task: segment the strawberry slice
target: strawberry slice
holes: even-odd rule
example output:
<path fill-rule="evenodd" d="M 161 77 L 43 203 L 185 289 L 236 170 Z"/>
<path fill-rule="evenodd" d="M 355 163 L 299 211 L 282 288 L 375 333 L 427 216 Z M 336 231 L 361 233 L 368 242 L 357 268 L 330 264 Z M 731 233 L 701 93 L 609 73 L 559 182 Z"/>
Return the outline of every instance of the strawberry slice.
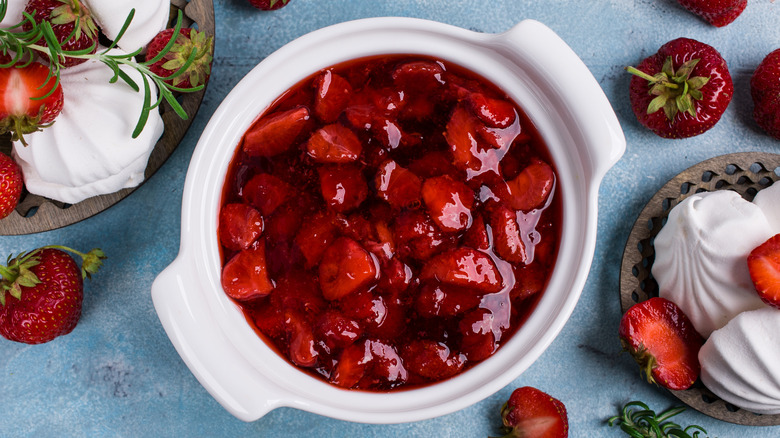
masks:
<path fill-rule="evenodd" d="M 777 234 L 753 250 L 748 256 L 747 261 L 750 274 L 753 283 L 758 294 L 763 301 L 773 307 L 780 308 L 780 234 Z"/>
<path fill-rule="evenodd" d="M 427 179 L 423 184 L 421 193 L 422 198 L 433 221 L 445 232 L 458 232 L 466 229 L 472 223 L 471 209 L 474 204 L 474 192 L 463 183 L 446 175 Z"/>
<path fill-rule="evenodd" d="M 411 372 L 427 379 L 438 380 L 449 378 L 460 372 L 465 364 L 466 360 L 465 356 L 457 352 L 451 351 L 449 347 L 443 343 L 430 340 L 414 340 L 403 348 L 402 355 L 406 368 Z"/>
<path fill-rule="evenodd" d="M 322 261 L 319 266 L 319 272 L 320 284 L 324 297 L 329 300 L 338 299 L 367 286 L 377 279 L 378 270 L 374 259 L 358 242 L 346 237 L 340 237 L 326 249 L 322 257 Z"/>
<path fill-rule="evenodd" d="M 222 271 L 221 282 L 223 288 L 227 295 L 237 300 L 245 301 L 266 296 L 274 289 L 274 284 L 269 277 L 266 267 L 265 242 L 261 240 L 252 247 L 241 251 L 226 263 Z"/>
<path fill-rule="evenodd" d="M 619 334 L 623 348 L 630 352 L 640 366 L 648 381 L 673 390 L 683 390 L 689 388 L 698 378 L 700 371 L 698 356 L 703 340 L 683 311 L 674 302 L 658 297 L 633 305 L 623 316 L 619 326 Z"/>
<path fill-rule="evenodd" d="M 348 104 L 352 93 L 352 87 L 346 79 L 328 69 L 314 80 L 315 91 L 314 110 L 315 115 L 322 121 L 326 123 L 332 123 L 336 121 Z"/>
<path fill-rule="evenodd" d="M 408 170 L 400 166 L 394 160 L 388 160 L 379 166 L 379 169 L 375 177 L 375 187 L 380 198 L 386 201 L 392 206 L 398 208 L 403 208 L 412 206 L 419 203 L 422 183 L 419 177 Z"/>
<path fill-rule="evenodd" d="M 450 285 L 474 289 L 486 293 L 495 293 L 503 289 L 503 279 L 491 257 L 480 251 L 465 247 L 459 247 L 435 256 L 424 266 L 420 275 L 420 280 L 429 280 L 434 279 Z"/>
<path fill-rule="evenodd" d="M 313 133 L 306 144 L 307 153 L 314 161 L 322 163 L 347 163 L 355 161 L 358 159 L 362 150 L 362 143 L 352 130 L 338 123 L 334 123 L 323 127 Z"/>
<path fill-rule="evenodd" d="M 323 166 L 317 171 L 319 172 L 321 193 L 328 207 L 335 212 L 342 213 L 357 208 L 366 198 L 368 194 L 368 187 L 361 170 L 357 165 L 342 165 L 340 166 Z"/>
<path fill-rule="evenodd" d="M 269 157 L 281 154 L 294 147 L 298 138 L 309 124 L 310 115 L 307 107 L 299 106 L 289 110 L 276 112 L 262 118 L 255 122 L 246 133 L 243 140 L 243 149 L 249 156 L 258 156 Z"/>
<path fill-rule="evenodd" d="M 517 264 L 522 264 L 526 262 L 528 258 L 525 244 L 521 236 L 519 224 L 518 224 L 516 212 L 500 204 L 491 214 L 491 227 L 493 232 L 494 242 L 494 249 L 497 255 L 506 261 Z"/>
<path fill-rule="evenodd" d="M 293 197 L 294 190 L 291 186 L 277 177 L 266 173 L 262 173 L 256 175 L 244 184 L 240 194 L 243 201 L 255 207 L 260 210 L 264 216 L 270 216 L 281 205 Z"/>
<path fill-rule="evenodd" d="M 259 211 L 248 205 L 240 203 L 231 203 L 222 207 L 219 218 L 218 233 L 222 245 L 226 248 L 237 251 L 248 249 L 261 234 L 263 230 L 263 218 Z"/>
<path fill-rule="evenodd" d="M 506 128 L 513 124 L 517 116 L 517 114 L 512 104 L 504 100 L 497 99 L 488 97 L 481 93 L 470 93 L 468 102 L 474 114 L 484 123 L 489 127 L 498 128 Z"/>
<path fill-rule="evenodd" d="M 533 387 L 522 387 L 514 390 L 507 402 L 502 408 L 501 413 L 503 424 L 508 432 L 507 437 L 561 438 L 568 438 L 568 418 L 566 409 L 562 402 Z"/>
<path fill-rule="evenodd" d="M 535 160 L 530 164 L 524 168 L 516 178 L 506 183 L 509 193 L 507 204 L 516 210 L 521 210 L 527 212 L 542 207 L 547 201 L 555 186 L 555 175 L 551 166 L 544 162 L 539 160 Z"/>

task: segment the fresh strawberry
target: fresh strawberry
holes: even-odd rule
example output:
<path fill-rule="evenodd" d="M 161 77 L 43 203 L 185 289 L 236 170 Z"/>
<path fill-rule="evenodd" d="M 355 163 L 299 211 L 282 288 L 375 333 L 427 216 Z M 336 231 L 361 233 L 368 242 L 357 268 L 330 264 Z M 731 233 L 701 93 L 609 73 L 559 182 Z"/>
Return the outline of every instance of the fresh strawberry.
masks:
<path fill-rule="evenodd" d="M 472 219 L 471 210 L 474 204 L 474 192 L 463 183 L 446 175 L 427 179 L 423 184 L 421 192 L 423 200 L 432 219 L 443 231 L 450 232 L 463 231 L 471 225 Z"/>
<path fill-rule="evenodd" d="M 500 291 L 503 287 L 503 279 L 494 262 L 488 255 L 480 251 L 465 247 L 461 247 L 440 254 L 433 257 L 424 266 L 420 275 L 421 280 L 428 280 L 435 279 L 443 283 L 455 286 L 474 289 L 486 293 L 494 293 Z"/>
<path fill-rule="evenodd" d="M 251 5 L 261 10 L 266 10 L 266 11 L 279 9 L 287 5 L 290 0 L 248 0 Z"/>
<path fill-rule="evenodd" d="M 231 258 L 225 265 L 222 271 L 221 284 L 226 294 L 236 300 L 245 301 L 266 296 L 274 289 L 274 284 L 270 278 L 266 264 L 265 242 L 261 239 L 251 247 L 240 252 Z"/>
<path fill-rule="evenodd" d="M 747 0 L 677 0 L 679 4 L 689 11 L 701 17 L 711 24 L 717 27 L 722 27 L 731 23 L 743 12 L 747 5 Z"/>
<path fill-rule="evenodd" d="M 210 77 L 214 46 L 213 37 L 191 28 L 186 27 L 181 29 L 170 50 L 158 60 L 148 67 L 152 72 L 166 79 L 165 82 L 179 88 L 191 88 L 206 84 Z M 173 37 L 175 28 L 167 28 L 156 35 L 147 46 L 146 60 L 152 60 L 162 51 Z M 175 74 L 189 61 L 190 57 L 194 57 L 191 63 L 183 72 Z"/>
<path fill-rule="evenodd" d="M 243 149 L 249 156 L 257 156 L 270 157 L 284 153 L 296 146 L 295 142 L 309 124 L 310 116 L 309 109 L 303 106 L 299 106 L 288 110 L 276 112 L 263 117 L 256 121 L 244 135 L 243 144 Z"/>
<path fill-rule="evenodd" d="M 528 254 L 524 240 L 523 240 L 515 211 L 500 204 L 492 213 L 490 222 L 493 233 L 493 243 L 496 254 L 504 260 L 516 264 L 525 264 L 528 258 Z"/>
<path fill-rule="evenodd" d="M 95 53 L 97 48 L 98 30 L 91 13 L 86 4 L 78 0 L 29 0 L 24 11 L 32 15 L 36 23 L 49 22 L 57 40 L 64 51 L 86 51 L 86 53 Z M 66 57 L 61 60 L 63 66 L 67 67 L 83 63 L 86 59 Z M 26 32 L 32 29 L 31 23 L 25 21 L 22 27 Z M 48 48 L 48 43 L 42 37 L 37 43 Z"/>
<path fill-rule="evenodd" d="M 322 121 L 326 123 L 332 123 L 336 121 L 348 104 L 352 93 L 352 86 L 347 80 L 328 69 L 314 80 L 315 88 L 314 114 Z"/>
<path fill-rule="evenodd" d="M 252 177 L 241 189 L 241 197 L 247 203 L 259 209 L 264 216 L 269 216 L 280 206 L 292 198 L 295 190 L 290 185 L 273 175 L 265 173 L 261 173 Z"/>
<path fill-rule="evenodd" d="M 377 267 L 375 261 L 369 253 L 355 241 L 346 237 L 341 237 L 325 250 L 319 268 L 319 276 L 321 289 L 324 297 L 329 300 L 337 299 L 354 292 L 370 284 L 377 279 Z"/>
<path fill-rule="evenodd" d="M 753 250 L 749 255 L 747 259 L 748 266 L 751 278 L 756 290 L 763 301 L 776 308 L 780 308 L 780 234 L 777 234 Z"/>
<path fill-rule="evenodd" d="M 510 397 L 501 409 L 501 413 L 504 429 L 508 432 L 503 438 L 518 438 L 522 437 L 545 438 L 568 438 L 568 418 L 566 409 L 562 402 L 533 387 L 522 387 L 514 390 Z"/>
<path fill-rule="evenodd" d="M 263 228 L 263 219 L 261 213 L 249 205 L 238 203 L 232 203 L 223 206 L 220 212 L 218 228 L 218 235 L 223 246 L 229 249 L 237 251 L 243 250 L 249 248 L 257 239 L 261 235 Z"/>
<path fill-rule="evenodd" d="M 319 168 L 320 186 L 322 196 L 327 206 L 334 212 L 343 213 L 356 208 L 365 200 L 368 194 L 368 186 L 360 168 L 355 165 L 338 165 L 334 166 L 324 166 Z"/>
<path fill-rule="evenodd" d="M 10 157 L 0 152 L 0 220 L 10 215 L 17 206 L 23 190 L 23 181 L 21 169 L 15 161 Z"/>
<path fill-rule="evenodd" d="M 515 121 L 517 115 L 513 105 L 508 101 L 488 97 L 480 93 L 470 93 L 468 101 L 474 114 L 484 123 L 489 127 L 498 128 L 507 128 Z"/>
<path fill-rule="evenodd" d="M 449 347 L 443 343 L 430 340 L 415 340 L 403 347 L 402 354 L 406 368 L 411 372 L 428 379 L 435 380 L 439 380 L 448 378 L 460 372 L 465 364 L 466 360 L 465 356 L 457 352 L 451 351 Z"/>
<path fill-rule="evenodd" d="M 655 297 L 632 306 L 623 316 L 619 326 L 619 334 L 623 348 L 630 352 L 640 366 L 648 381 L 673 390 L 681 390 L 689 388 L 698 378 L 700 371 L 698 356 L 703 340 L 683 311 L 675 303 L 660 297 Z"/>
<path fill-rule="evenodd" d="M 94 249 L 86 254 L 60 246 L 49 246 L 22 254 L 9 261 L 8 267 L 0 267 L 0 334 L 12 341 L 33 344 L 48 342 L 59 336 L 70 333 L 76 326 L 81 314 L 83 295 L 83 278 L 88 278 L 98 270 L 106 256 L 100 249 Z M 82 267 L 78 266 L 68 252 L 78 255 L 82 260 Z"/>
<path fill-rule="evenodd" d="M 334 123 L 323 127 L 313 133 L 306 144 L 308 155 L 315 161 L 321 163 L 349 163 L 357 160 L 362 150 L 362 143 L 352 130 L 340 124 Z"/>
<path fill-rule="evenodd" d="M 780 140 L 780 49 L 776 49 L 766 56 L 752 75 L 750 85 L 752 98 L 754 103 L 753 116 L 757 124 L 771 136 Z"/>
<path fill-rule="evenodd" d="M 15 67 L 0 68 L 0 133 L 11 132 L 13 141 L 20 141 L 26 146 L 23 136 L 49 126 L 61 112 L 63 105 L 63 94 L 61 86 L 54 77 L 50 77 L 51 72 L 47 66 L 37 62 L 33 62 L 23 67 Z"/>
<path fill-rule="evenodd" d="M 400 166 L 394 160 L 388 160 L 380 165 L 374 181 L 376 189 L 378 195 L 392 206 L 398 208 L 412 207 L 419 203 L 422 183 L 419 177 L 408 170 Z"/>
<path fill-rule="evenodd" d="M 630 84 L 630 99 L 632 108 L 640 123 L 658 135 L 667 138 L 685 138 L 698 135 L 712 128 L 722 116 L 733 96 L 733 86 L 731 77 L 725 61 L 717 50 L 708 45 L 692 39 L 678 38 L 663 45 L 656 54 L 649 56 L 640 63 L 637 68 L 627 67 L 628 71 L 633 74 Z"/>

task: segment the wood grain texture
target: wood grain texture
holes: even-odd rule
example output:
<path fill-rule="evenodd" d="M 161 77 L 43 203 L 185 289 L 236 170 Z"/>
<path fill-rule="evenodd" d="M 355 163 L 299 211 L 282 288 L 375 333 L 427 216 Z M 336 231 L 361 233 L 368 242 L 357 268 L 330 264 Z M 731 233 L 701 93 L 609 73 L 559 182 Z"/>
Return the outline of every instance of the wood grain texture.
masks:
<path fill-rule="evenodd" d="M 627 241 L 620 270 L 620 297 L 621 307 L 623 314 L 633 305 L 658 295 L 658 284 L 652 276 L 651 270 L 655 256 L 653 242 L 663 226 L 671 209 L 689 196 L 702 191 L 734 190 L 751 202 L 757 192 L 771 185 L 780 178 L 780 155 L 768 153 L 757 153 L 749 152 L 724 155 L 699 163 L 680 173 L 666 184 L 654 195 L 641 212 L 632 229 Z M 780 415 L 760 415 L 740 409 L 720 399 L 698 382 L 686 391 L 669 391 L 688 406 L 714 418 L 741 425 L 763 426 L 780 425 Z"/>
<path fill-rule="evenodd" d="M 25 192 L 16 210 L 10 215 L 0 221 L 0 235 L 22 235 L 46 231 L 70 225 L 92 216 L 112 206 L 133 192 L 134 188 L 127 188 L 118 192 L 90 198 L 76 204 L 66 204 Z M 186 120 L 179 118 L 166 102 L 160 108 L 165 127 L 165 131 L 155 146 L 150 156 L 145 173 L 145 182 L 154 174 L 174 151 L 188 130 L 201 104 L 205 92 L 205 88 L 198 92 L 178 95 L 178 99 L 188 116 Z M 197 26 L 198 30 L 214 37 L 215 31 L 215 21 L 213 0 L 171 0 L 171 20 L 169 24 L 172 28 L 180 9 L 184 16 L 183 25 L 187 27 Z M 0 151 L 10 155 L 11 147 L 10 136 L 0 137 Z"/>

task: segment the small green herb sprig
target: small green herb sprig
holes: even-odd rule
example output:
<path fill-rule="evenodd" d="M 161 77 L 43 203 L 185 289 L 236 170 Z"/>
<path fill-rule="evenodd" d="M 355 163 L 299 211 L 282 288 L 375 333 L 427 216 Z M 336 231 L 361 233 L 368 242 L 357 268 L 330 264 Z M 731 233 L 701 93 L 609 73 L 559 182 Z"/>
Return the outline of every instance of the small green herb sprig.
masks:
<path fill-rule="evenodd" d="M 163 101 L 167 102 L 178 116 L 184 120 L 188 119 L 187 113 L 174 96 L 174 92 L 187 93 L 201 91 L 203 84 L 189 88 L 176 87 L 165 81 L 182 75 L 201 54 L 194 50 L 189 55 L 186 62 L 176 71 L 167 77 L 162 77 L 150 71 L 150 66 L 166 56 L 173 46 L 180 33 L 183 19 L 182 12 L 178 12 L 173 34 L 166 46 L 153 58 L 140 62 L 135 59 L 144 49 L 140 48 L 131 53 L 125 54 L 109 53 L 117 44 L 129 26 L 136 10 L 132 8 L 114 42 L 104 50 L 94 53 L 97 43 L 86 49 L 75 51 L 64 50 L 48 21 L 36 23 L 32 15 L 24 11 L 22 22 L 5 29 L 0 29 L 0 52 L 13 58 L 9 63 L 0 64 L 0 68 L 29 65 L 38 56 L 44 57 L 49 64 L 50 74 L 59 83 L 63 60 L 67 58 L 92 59 L 102 62 L 113 71 L 114 75 L 109 82 L 114 84 L 120 79 L 138 93 L 143 89 L 144 97 L 140 116 L 132 135 L 135 139 L 142 131 L 152 110 L 156 109 Z M 142 87 L 119 67 L 128 66 L 140 72 L 143 82 Z M 0 21 L 5 17 L 7 10 L 7 0 L 0 0 Z M 160 90 L 156 101 L 152 102 L 152 83 Z M 65 41 L 75 37 L 75 30 Z M 23 30 L 26 23 L 30 26 L 28 31 Z M 56 85 L 51 89 L 50 94 L 56 89 Z M 45 41 L 46 45 L 42 45 L 40 41 Z"/>
<path fill-rule="evenodd" d="M 684 428 L 668 420 L 684 411 L 685 407 L 674 407 L 657 414 L 644 403 L 637 401 L 631 401 L 622 408 L 620 415 L 613 416 L 607 420 L 609 426 L 619 426 L 622 431 L 634 438 L 706 438 L 706 430 L 695 424 Z"/>

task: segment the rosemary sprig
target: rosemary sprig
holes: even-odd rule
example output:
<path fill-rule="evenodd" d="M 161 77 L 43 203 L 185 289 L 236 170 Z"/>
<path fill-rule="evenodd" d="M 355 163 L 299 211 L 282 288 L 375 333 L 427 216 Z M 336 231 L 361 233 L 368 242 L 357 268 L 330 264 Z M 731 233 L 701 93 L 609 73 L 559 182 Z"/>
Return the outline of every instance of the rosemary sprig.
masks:
<path fill-rule="evenodd" d="M 109 53 L 117 44 L 128 28 L 135 14 L 135 9 L 131 9 L 116 39 L 104 50 L 91 54 L 97 43 L 87 49 L 72 51 L 63 49 L 54 32 L 50 23 L 46 21 L 37 24 L 32 15 L 25 12 L 21 22 L 6 29 L 0 29 L 0 52 L 11 56 L 12 62 L 0 64 L 0 68 L 29 65 L 38 56 L 44 57 L 48 62 L 52 77 L 59 83 L 64 58 L 92 59 L 102 62 L 113 70 L 114 75 L 109 82 L 114 83 L 120 79 L 138 93 L 143 89 L 144 97 L 140 116 L 131 137 L 136 138 L 141 133 L 147 121 L 151 111 L 158 107 L 163 101 L 167 102 L 179 117 L 185 120 L 189 117 L 175 97 L 174 92 L 185 93 L 201 91 L 204 85 L 187 88 L 176 87 L 166 82 L 184 73 L 201 54 L 194 50 L 183 65 L 170 76 L 162 77 L 152 72 L 150 66 L 165 56 L 172 48 L 180 33 L 183 19 L 182 11 L 178 12 L 173 34 L 169 42 L 155 57 L 140 62 L 135 59 L 144 49 L 140 48 L 131 53 L 125 54 Z M 142 87 L 124 71 L 120 66 L 129 66 L 140 73 L 143 81 Z M 7 0 L 0 0 L 0 21 L 4 18 L 7 11 Z M 152 83 L 159 92 L 156 100 L 152 100 Z M 25 23 L 31 28 L 24 32 Z M 42 45 L 40 41 L 45 41 L 46 45 Z M 72 33 L 67 39 L 74 37 Z M 57 88 L 55 84 L 51 91 Z"/>
<path fill-rule="evenodd" d="M 607 420 L 609 427 L 618 426 L 628 435 L 634 438 L 706 438 L 706 436 L 699 437 L 699 433 L 707 434 L 706 430 L 696 424 L 684 428 L 668 420 L 684 411 L 685 407 L 674 407 L 657 414 L 644 403 L 637 401 L 631 401 L 622 408 L 620 415 L 613 416 Z"/>

